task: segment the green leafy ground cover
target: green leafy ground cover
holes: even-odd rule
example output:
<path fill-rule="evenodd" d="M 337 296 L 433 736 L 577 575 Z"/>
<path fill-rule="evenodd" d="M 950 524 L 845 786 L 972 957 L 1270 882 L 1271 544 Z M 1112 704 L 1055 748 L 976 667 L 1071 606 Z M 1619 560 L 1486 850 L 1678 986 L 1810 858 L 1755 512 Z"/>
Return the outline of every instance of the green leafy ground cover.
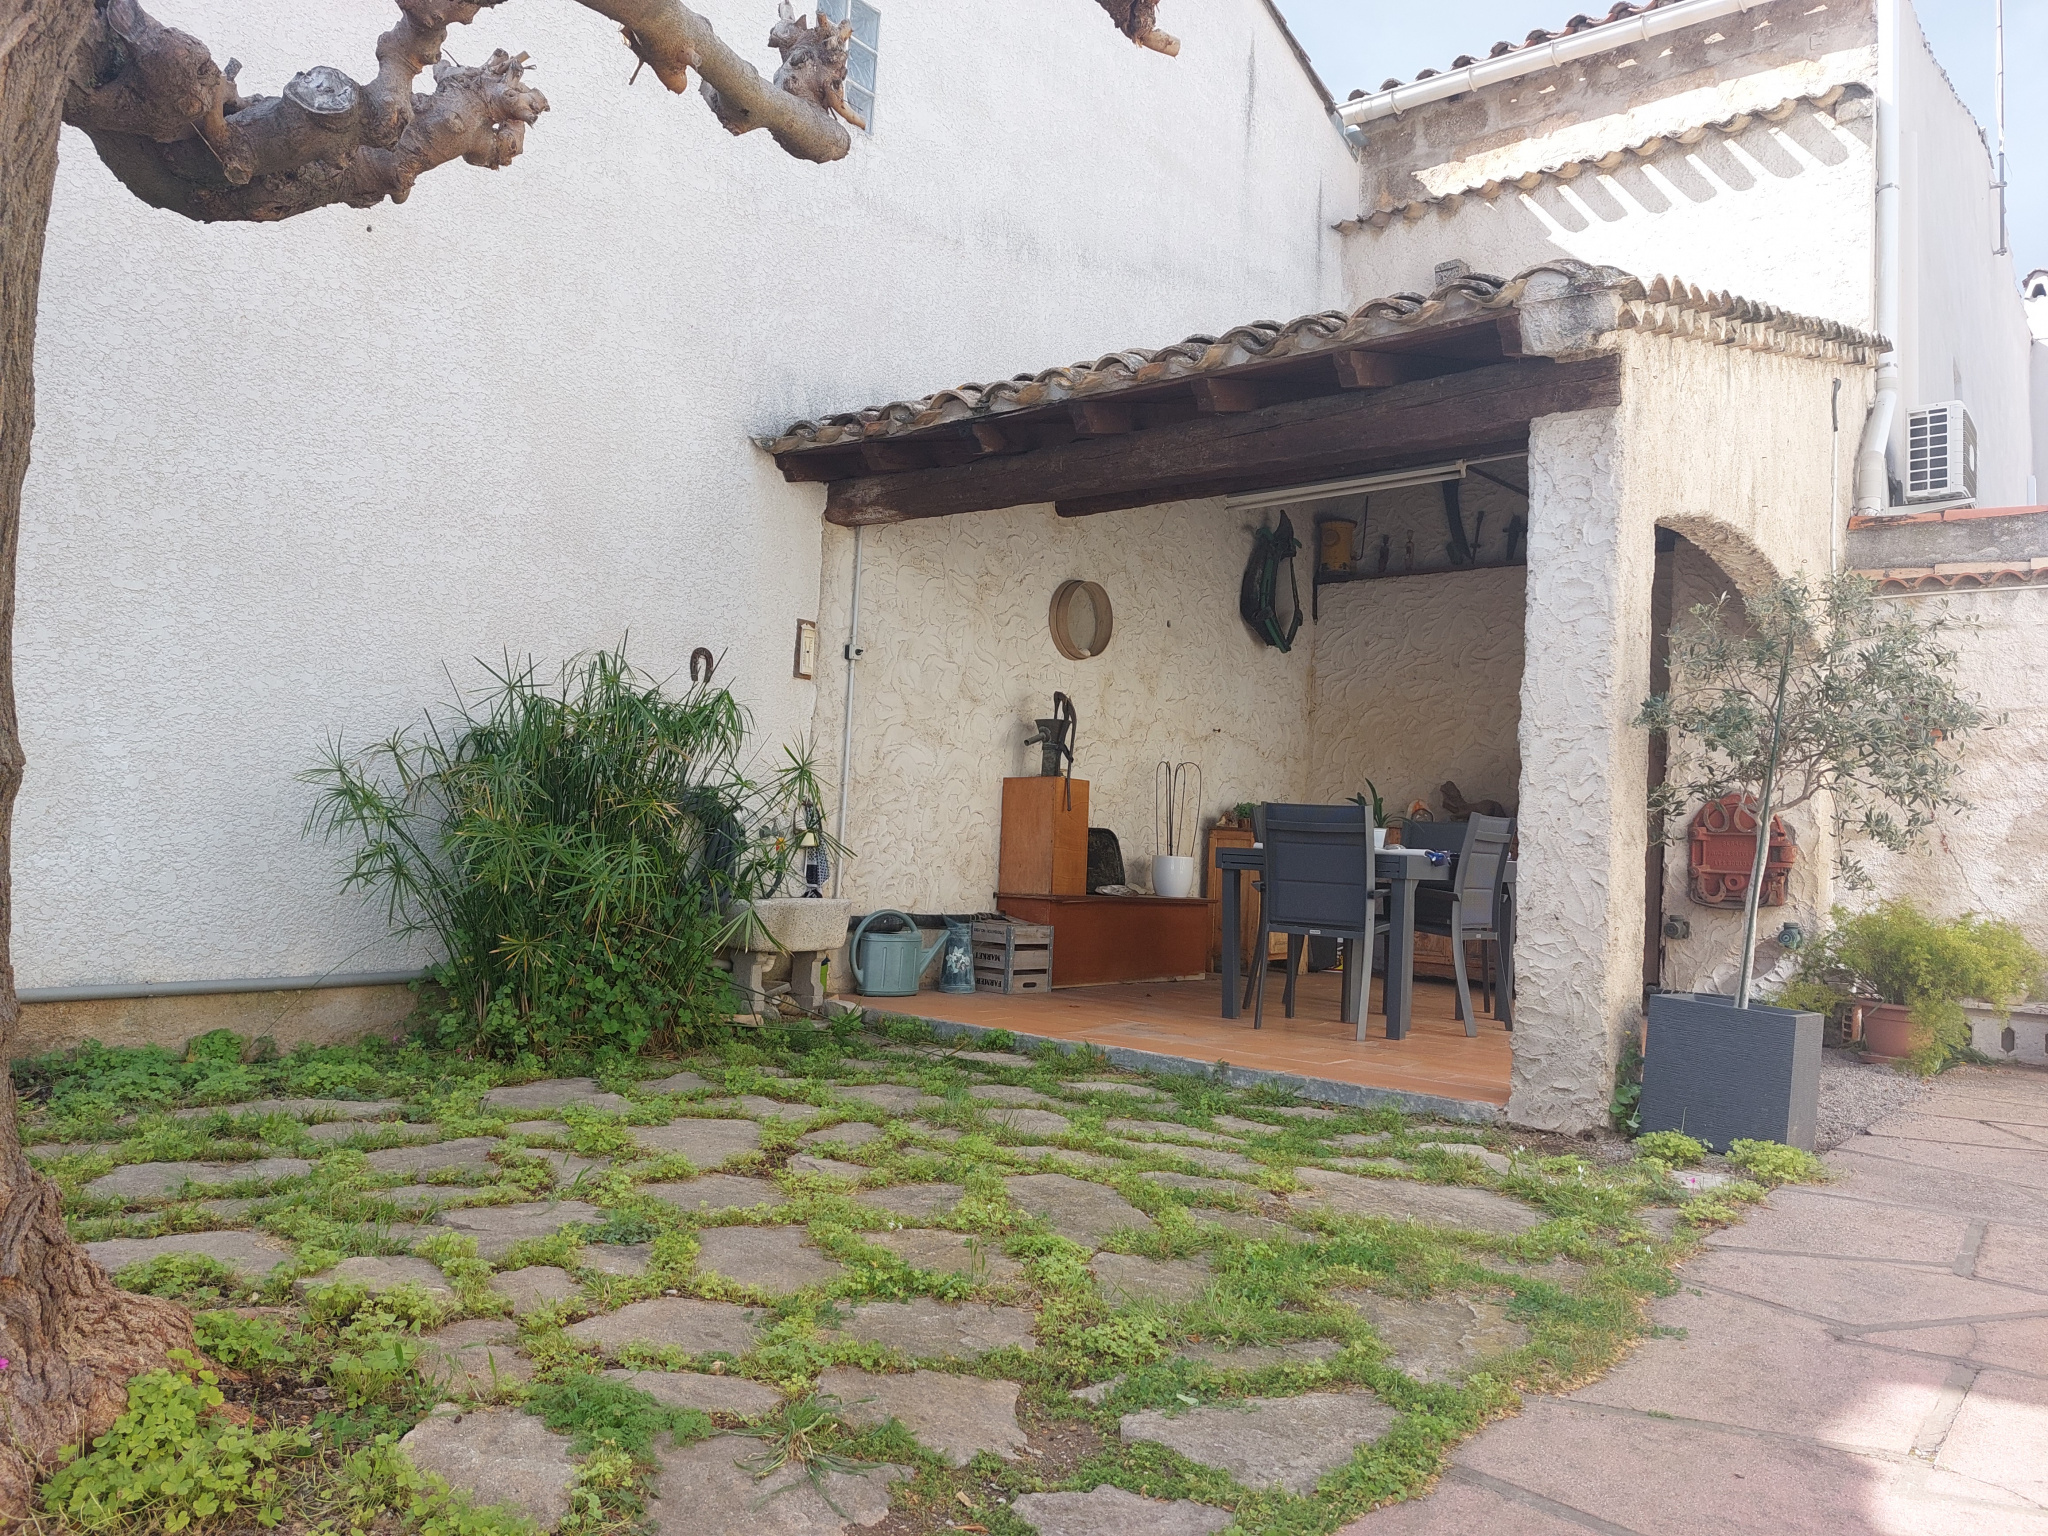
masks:
<path fill-rule="evenodd" d="M 242 1043 L 208 1036 L 186 1054 L 93 1047 L 16 1066 L 27 1139 L 62 1188 L 72 1229 L 88 1242 L 242 1228 L 283 1244 L 288 1258 L 260 1279 L 187 1255 L 162 1255 L 121 1271 L 120 1281 L 193 1306 L 199 1345 L 225 1382 L 197 1362 L 137 1382 L 128 1420 L 49 1483 L 49 1524 L 121 1531 L 245 1527 L 253 1520 L 335 1532 L 397 1522 L 435 1536 L 477 1536 L 520 1523 L 412 1470 L 395 1441 L 452 1390 L 430 1375 L 432 1334 L 455 1318 L 510 1318 L 493 1276 L 537 1264 L 567 1270 L 576 1292 L 518 1317 L 516 1351 L 532 1372 L 451 1393 L 521 1406 L 566 1435 L 581 1463 L 567 1528 L 595 1532 L 659 1521 L 648 1483 L 664 1451 L 733 1428 L 757 1435 L 764 1476 L 889 1463 L 912 1470 L 892 1496 L 908 1531 L 965 1519 L 1001 1536 L 1029 1530 L 1007 1504 L 1031 1490 L 1118 1488 L 1230 1508 L 1237 1531 L 1315 1534 L 1430 1486 L 1450 1448 L 1531 1391 L 1555 1391 L 1595 1376 L 1645 1330 L 1645 1301 L 1666 1291 L 1688 1227 L 1730 1220 L 1762 1187 L 1743 1181 L 1692 1199 L 1657 1156 L 1610 1162 L 1473 1126 L 1429 1124 L 1384 1107 L 1305 1117 L 1273 1090 L 1236 1091 L 1206 1077 L 1117 1075 L 1090 1053 L 1045 1053 L 1028 1065 L 963 1061 L 902 1020 L 885 1036 L 852 1031 L 752 1034 L 686 1060 L 554 1059 L 545 1070 L 629 1096 L 630 1109 L 506 1110 L 481 1102 L 490 1086 L 542 1076 L 539 1060 L 491 1065 L 410 1043 L 324 1048 L 248 1063 Z M 816 1385 L 826 1368 L 902 1369 L 904 1356 L 831 1329 L 860 1303 L 921 1297 L 1028 1307 L 1038 1346 L 924 1366 L 1021 1384 L 1019 1415 L 1040 1454 L 952 1466 L 897 1424 L 859 1428 Z M 1344 1387 L 1367 1387 L 1394 1412 L 1393 1424 L 1304 1494 L 1254 1486 L 1117 1430 L 1120 1416 Z M 1336 1292 L 1396 1298 L 1474 1297 L 1500 1309 L 1527 1340 L 1445 1381 L 1404 1375 L 1370 1322 Z M 754 1348 L 716 1361 L 642 1343 L 600 1351 L 564 1331 L 574 1321 L 665 1294 L 750 1303 L 764 1312 Z M 761 1145 L 724 1166 L 772 1180 L 774 1201 L 750 1210 L 686 1211 L 649 1187 L 700 1173 L 685 1158 L 637 1146 L 635 1127 L 759 1115 Z M 1302 1169 L 1509 1196 L 1541 1219 L 1518 1235 L 1332 1210 L 1303 1186 Z M 698 1267 L 701 1233 L 736 1226 L 798 1226 L 842 1271 L 790 1294 L 768 1293 Z M 1050 1170 L 1112 1189 L 1155 1224 L 1072 1242 L 1010 1202 L 1005 1177 Z M 665 1370 L 710 1368 L 775 1387 L 784 1405 L 762 1422 L 673 1408 L 596 1372 L 607 1363 Z M 89 1195 L 87 1185 L 118 1166 L 149 1162 L 238 1162 L 296 1156 L 312 1162 L 307 1174 L 148 1199 Z M 580 1199 L 600 1214 L 484 1260 L 473 1238 L 433 1223 L 434 1211 L 535 1201 Z M 1191 1300 L 1119 1302 L 1090 1273 L 1094 1250 L 1205 1264 L 1206 1284 Z M 237 1111 L 236 1100 L 297 1097 L 402 1100 L 406 1117 L 339 1142 L 317 1140 L 294 1114 Z M 949 1182 L 966 1190 L 949 1212 L 912 1222 L 857 1199 L 848 1180 L 787 1166 L 798 1150 L 861 1165 L 861 1188 Z M 913 1268 L 873 1238 L 910 1225 L 958 1231 L 988 1258 L 961 1275 Z M 378 1147 L 495 1136 L 488 1165 L 410 1178 L 369 1164 Z M 370 1290 L 322 1278 L 345 1257 L 405 1254 L 433 1262 L 444 1289 Z M 1327 1358 L 1232 1371 L 1185 1357 L 1194 1346 L 1282 1344 L 1310 1338 L 1337 1346 Z M 1029 1135 L 973 1086 L 1033 1089 L 1067 1118 L 1067 1130 Z M 586 1262 L 594 1242 L 652 1244 L 644 1274 L 601 1273 Z M 803 1132 L 854 1119 L 882 1132 L 858 1147 L 799 1147 Z M 921 1091 L 915 1113 L 860 1104 L 839 1090 L 883 1082 Z M 1753 1177 L 1772 1182 L 1813 1171 L 1766 1148 L 1746 1160 Z M 565 1188 L 543 1151 L 605 1161 Z M 643 1086 L 687 1067 L 705 1088 L 653 1095 Z M 1116 1079 L 1149 1088 L 1149 1099 L 1079 1085 Z M 1508 1155 L 1505 1172 L 1462 1149 Z M 1148 1170 L 1207 1180 L 1162 1185 Z M 1217 1149 L 1248 1160 L 1218 1170 Z M 1110 1382 L 1097 1402 L 1072 1394 Z"/>

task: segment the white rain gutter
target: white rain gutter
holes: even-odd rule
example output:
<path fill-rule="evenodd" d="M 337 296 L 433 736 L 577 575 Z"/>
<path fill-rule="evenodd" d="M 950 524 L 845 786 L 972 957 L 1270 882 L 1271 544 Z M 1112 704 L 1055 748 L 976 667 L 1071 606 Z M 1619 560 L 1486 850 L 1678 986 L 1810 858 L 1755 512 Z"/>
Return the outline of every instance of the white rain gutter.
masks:
<path fill-rule="evenodd" d="M 1681 0 L 1677 3 L 1621 21 L 1600 24 L 1582 31 L 1343 103 L 1337 113 L 1340 123 L 1349 129 L 1424 105 L 1727 16 L 1761 7 L 1770 0 Z"/>
<path fill-rule="evenodd" d="M 1900 264 L 1901 138 L 1899 105 L 1901 0 L 1879 0 L 1876 148 L 1876 246 L 1873 277 L 1875 294 L 1874 327 L 1891 348 L 1879 360 L 1875 392 L 1859 446 L 1854 483 L 1853 511 L 1859 515 L 1883 514 L 1891 506 L 1887 454 L 1897 410 L 1901 372 L 1896 349 L 1900 324 Z"/>

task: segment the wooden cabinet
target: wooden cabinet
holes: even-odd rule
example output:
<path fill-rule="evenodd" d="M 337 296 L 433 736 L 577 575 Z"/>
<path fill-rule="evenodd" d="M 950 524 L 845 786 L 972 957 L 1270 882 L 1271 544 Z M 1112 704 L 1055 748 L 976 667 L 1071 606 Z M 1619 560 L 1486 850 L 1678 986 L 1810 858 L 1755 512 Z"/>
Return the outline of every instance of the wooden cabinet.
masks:
<path fill-rule="evenodd" d="M 1088 847 L 1088 781 L 1039 776 L 1004 778 L 997 891 L 1005 893 L 1073 896 L 1086 895 Z"/>
<path fill-rule="evenodd" d="M 1054 932 L 1051 959 L 1052 985 L 1057 988 L 1152 980 L 1198 979 L 1203 975 L 1209 931 L 1206 903 L 1200 898 L 1101 896 L 1037 896 L 1006 892 L 997 894 L 998 910 L 1019 922 L 1048 925 Z"/>
<path fill-rule="evenodd" d="M 1222 954 L 1221 872 L 1217 864 L 1217 851 L 1222 848 L 1248 848 L 1254 845 L 1255 837 L 1252 828 L 1214 826 L 1206 832 L 1204 860 L 1204 893 L 1209 905 L 1209 966 L 1211 970 L 1221 970 Z M 1240 905 L 1239 965 L 1248 966 L 1260 919 L 1260 895 L 1251 876 L 1243 875 Z"/>

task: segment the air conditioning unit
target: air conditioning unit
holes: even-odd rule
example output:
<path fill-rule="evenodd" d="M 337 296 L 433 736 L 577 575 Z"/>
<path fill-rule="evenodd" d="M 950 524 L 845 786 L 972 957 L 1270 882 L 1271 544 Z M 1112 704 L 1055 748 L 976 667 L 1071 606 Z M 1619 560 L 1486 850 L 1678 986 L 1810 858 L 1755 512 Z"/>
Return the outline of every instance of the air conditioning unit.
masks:
<path fill-rule="evenodd" d="M 1906 499 L 1910 502 L 1975 499 L 1978 484 L 1977 439 L 1973 420 L 1963 402 L 1949 400 L 1909 412 L 1907 439 Z"/>

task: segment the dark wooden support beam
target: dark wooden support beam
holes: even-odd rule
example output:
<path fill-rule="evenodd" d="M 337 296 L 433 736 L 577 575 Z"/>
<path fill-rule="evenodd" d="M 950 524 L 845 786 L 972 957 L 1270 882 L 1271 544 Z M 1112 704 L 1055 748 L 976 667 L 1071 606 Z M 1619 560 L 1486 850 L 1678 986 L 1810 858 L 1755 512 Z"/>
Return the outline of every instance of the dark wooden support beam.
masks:
<path fill-rule="evenodd" d="M 1333 359 L 1340 384 L 1347 389 L 1387 388 L 1420 377 L 1427 360 L 1412 356 L 1368 351 L 1338 352 Z"/>
<path fill-rule="evenodd" d="M 1499 315 L 1496 321 L 1502 356 L 1506 358 L 1520 358 L 1524 356 L 1522 341 L 1521 321 L 1519 311 Z"/>
<path fill-rule="evenodd" d="M 913 471 L 932 467 L 934 460 L 923 444 L 893 442 L 886 439 L 863 443 L 860 449 L 861 457 L 869 470 L 879 473 Z"/>
<path fill-rule="evenodd" d="M 830 487 L 826 519 L 847 526 L 1040 503 L 1104 510 L 1110 498 L 1129 506 L 1170 499 L 1187 487 L 1224 485 L 1239 489 L 1289 485 L 1476 452 L 1475 445 L 1519 441 L 1534 417 L 1613 405 L 1619 401 L 1619 361 L 1610 356 L 1565 363 L 1537 357 L 1506 362 L 1384 388 L 1295 401 L 1113 437 L 1083 439 L 1006 457 L 989 456 L 967 465 L 841 480 Z"/>
<path fill-rule="evenodd" d="M 1082 437 L 1114 436 L 1131 432 L 1135 428 L 1134 409 L 1131 404 L 1112 401 L 1075 401 L 1070 404 L 1069 411 L 1075 432 Z"/>
<path fill-rule="evenodd" d="M 978 422 L 971 426 L 971 436 L 983 453 L 1000 454 L 1021 451 L 1021 447 L 1012 443 L 1002 426 L 989 422 Z"/>
<path fill-rule="evenodd" d="M 1198 412 L 1211 415 L 1244 413 L 1258 409 L 1264 402 L 1260 387 L 1255 381 L 1226 377 L 1193 379 L 1191 387 Z"/>

